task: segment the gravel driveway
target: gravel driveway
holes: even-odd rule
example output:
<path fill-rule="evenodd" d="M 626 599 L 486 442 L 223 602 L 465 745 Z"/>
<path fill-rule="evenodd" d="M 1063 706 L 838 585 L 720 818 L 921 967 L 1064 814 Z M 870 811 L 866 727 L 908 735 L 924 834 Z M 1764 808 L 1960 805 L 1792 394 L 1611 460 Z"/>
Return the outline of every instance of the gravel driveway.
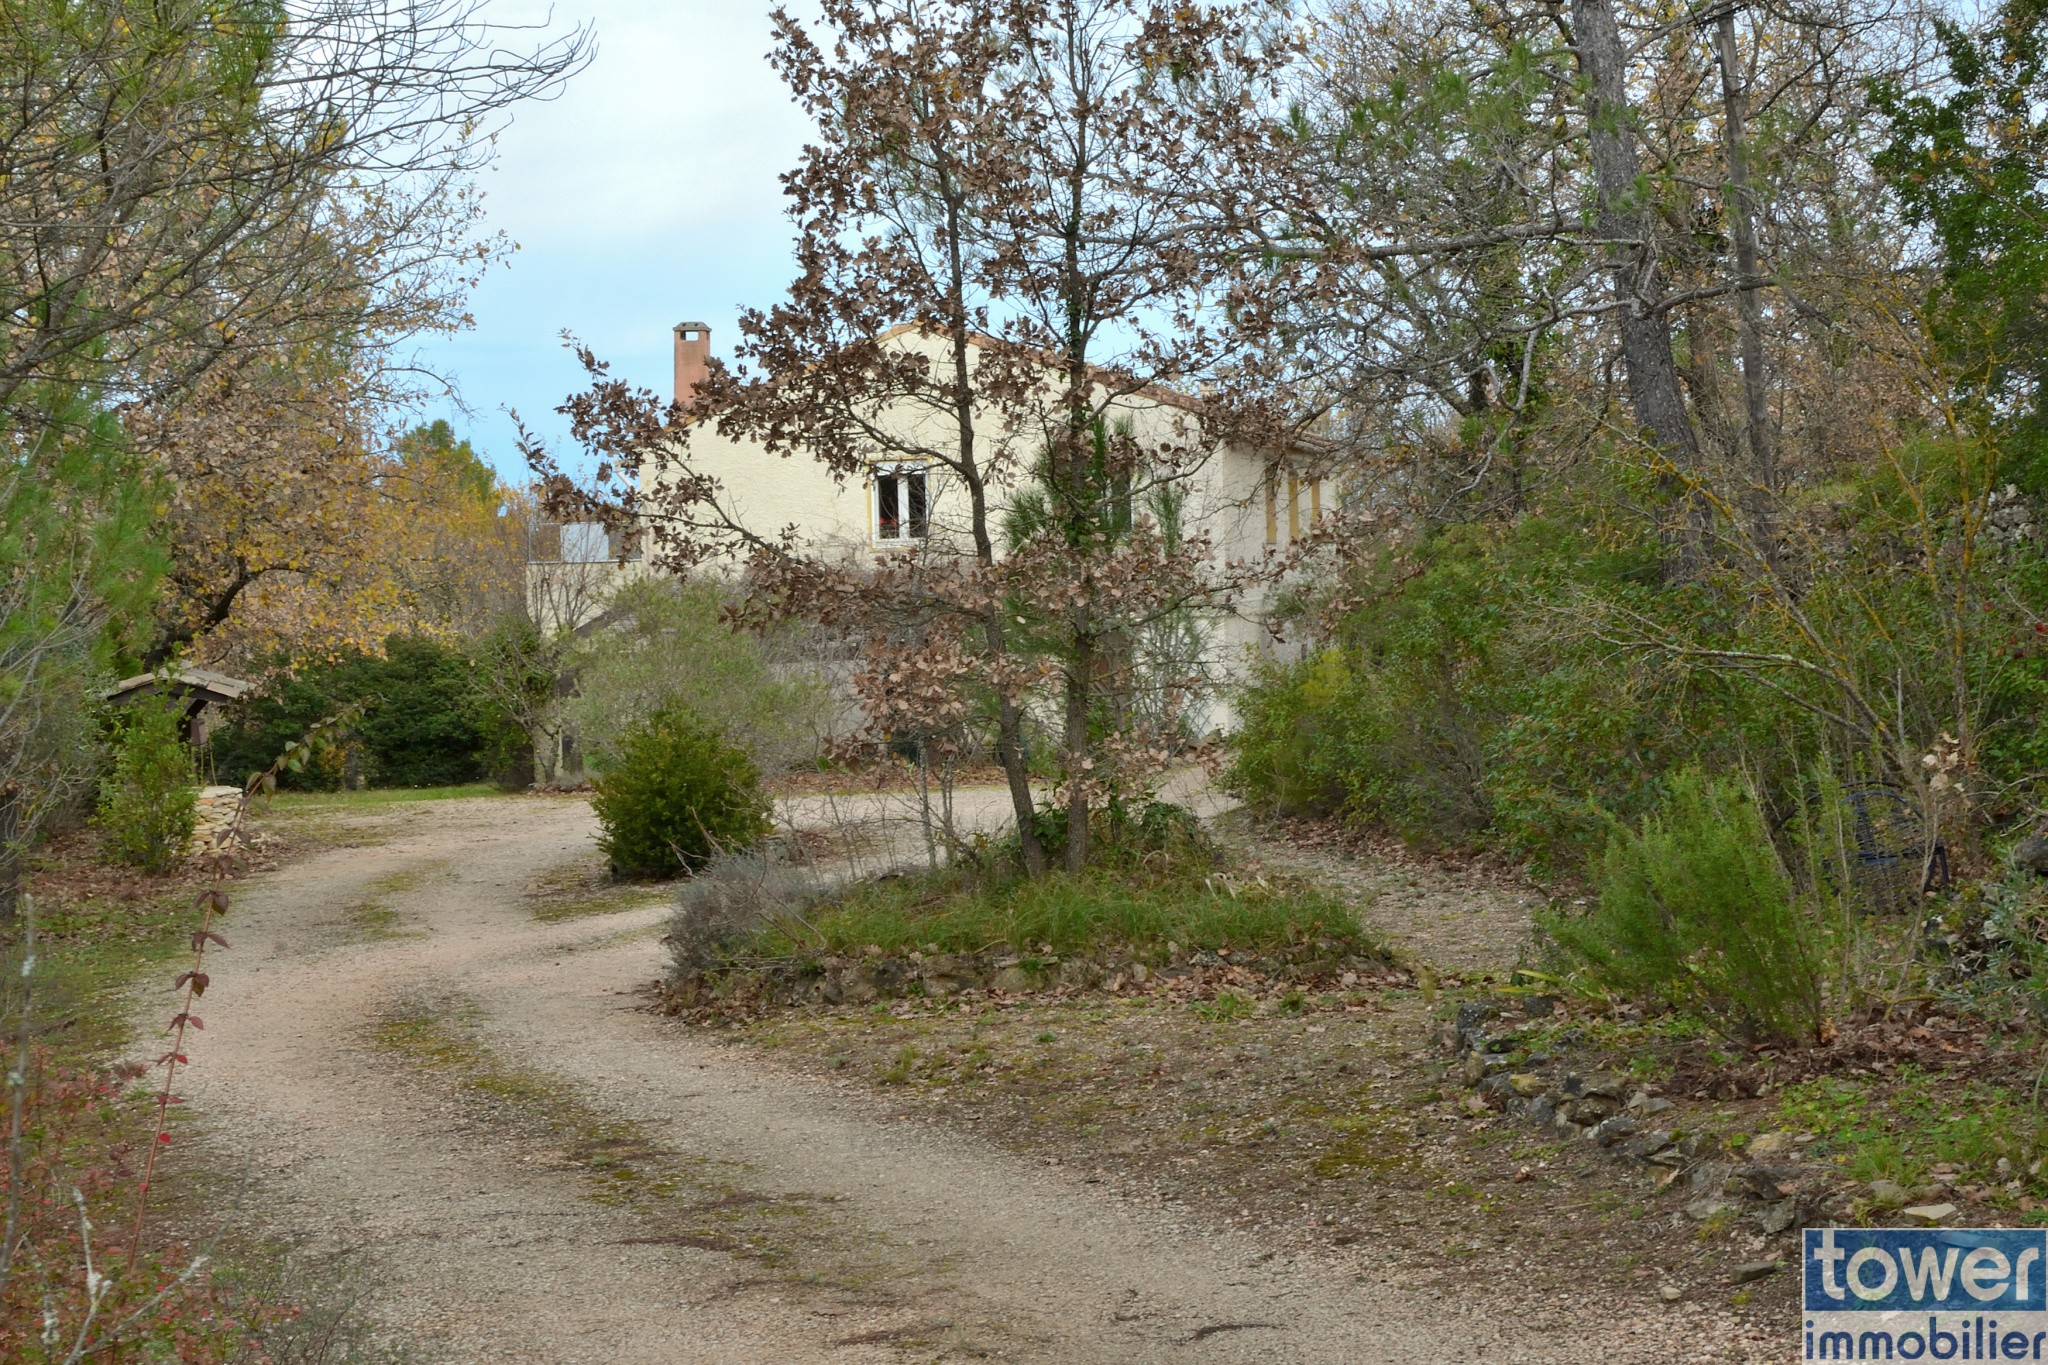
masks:
<path fill-rule="evenodd" d="M 360 1250 L 378 1286 L 368 1307 L 388 1330 L 436 1359 L 502 1362 L 854 1361 L 977 1358 L 1058 1362 L 1372 1362 L 1588 1360 L 1586 1342 L 1528 1338 L 1514 1314 L 1409 1291 L 1313 1260 L 1267 1260 L 1234 1233 L 1121 1203 L 1081 1176 L 894 1112 L 888 1097 L 779 1069 L 747 1050 L 643 1011 L 633 988 L 661 971 L 659 904 L 550 922 L 535 919 L 527 885 L 589 855 L 593 818 L 579 799 L 451 800 L 401 811 L 386 843 L 314 855 L 244 889 L 227 927 L 235 949 L 218 955 L 186 1090 L 216 1152 L 249 1171 L 254 1207 L 271 1233 Z"/>

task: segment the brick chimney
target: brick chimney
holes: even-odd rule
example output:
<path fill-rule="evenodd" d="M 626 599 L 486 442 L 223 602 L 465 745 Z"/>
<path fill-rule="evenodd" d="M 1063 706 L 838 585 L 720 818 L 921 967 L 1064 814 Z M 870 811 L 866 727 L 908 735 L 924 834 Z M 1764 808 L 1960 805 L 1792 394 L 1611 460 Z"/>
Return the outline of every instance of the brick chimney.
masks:
<path fill-rule="evenodd" d="M 686 408 L 691 406 L 696 389 L 706 375 L 708 366 L 710 327 L 700 322 L 682 322 L 674 327 L 674 392 L 676 402 Z"/>

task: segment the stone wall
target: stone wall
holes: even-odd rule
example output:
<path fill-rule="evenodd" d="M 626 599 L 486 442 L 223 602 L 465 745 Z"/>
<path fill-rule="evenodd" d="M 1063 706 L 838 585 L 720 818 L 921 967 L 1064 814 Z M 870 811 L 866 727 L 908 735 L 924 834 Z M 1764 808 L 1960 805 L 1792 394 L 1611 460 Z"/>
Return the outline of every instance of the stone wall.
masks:
<path fill-rule="evenodd" d="M 197 794 L 195 827 L 188 849 L 189 856 L 197 857 L 219 851 L 226 846 L 243 790 L 234 786 L 213 785 L 200 788 Z"/>

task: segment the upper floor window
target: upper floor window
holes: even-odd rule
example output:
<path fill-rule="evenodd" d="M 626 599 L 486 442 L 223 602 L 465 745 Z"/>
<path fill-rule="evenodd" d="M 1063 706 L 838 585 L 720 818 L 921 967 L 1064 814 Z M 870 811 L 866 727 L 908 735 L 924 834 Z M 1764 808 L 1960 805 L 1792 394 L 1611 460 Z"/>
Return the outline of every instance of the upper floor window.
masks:
<path fill-rule="evenodd" d="M 641 558 L 640 537 L 636 531 L 595 522 L 536 522 L 528 526 L 527 557 L 529 562 L 599 563 L 637 561 Z"/>
<path fill-rule="evenodd" d="M 1312 529 L 1323 520 L 1323 480 L 1319 477 L 1304 479 L 1277 466 L 1268 466 L 1264 480 L 1265 543 L 1269 545 L 1290 544 L 1302 537 L 1305 528 Z M 1283 514 L 1285 523 L 1285 539 L 1281 538 Z"/>
<path fill-rule="evenodd" d="M 875 466 L 873 473 L 873 523 L 875 540 L 882 542 L 924 541 L 928 534 L 929 478 L 927 467 L 921 465 L 893 464 Z"/>

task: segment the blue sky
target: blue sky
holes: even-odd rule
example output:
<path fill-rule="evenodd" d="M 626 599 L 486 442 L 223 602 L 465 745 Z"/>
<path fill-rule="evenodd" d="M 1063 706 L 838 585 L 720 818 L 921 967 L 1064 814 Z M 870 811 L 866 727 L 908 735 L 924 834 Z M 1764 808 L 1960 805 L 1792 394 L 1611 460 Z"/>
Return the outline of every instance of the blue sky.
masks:
<path fill-rule="evenodd" d="M 573 0 L 552 10 L 557 22 L 593 21 L 599 50 L 595 61 L 556 101 L 522 107 L 500 139 L 497 164 L 482 180 L 490 222 L 521 245 L 507 266 L 495 270 L 472 296 L 473 330 L 423 345 L 421 361 L 454 380 L 472 413 L 466 416 L 444 401 L 430 404 L 427 417 L 446 416 L 508 479 L 522 476 L 509 409 L 559 443 L 566 441 L 565 425 L 551 409 L 580 384 L 581 371 L 559 340 L 564 329 L 587 341 L 623 377 L 666 394 L 671 381 L 671 327 L 681 320 L 709 322 L 715 351 L 729 355 L 738 308 L 772 302 L 789 283 L 791 264 L 778 175 L 792 165 L 809 129 L 764 58 L 770 43 L 769 0 Z M 542 18 L 548 7 L 521 0 L 493 0 L 492 16 L 514 23 Z"/>

